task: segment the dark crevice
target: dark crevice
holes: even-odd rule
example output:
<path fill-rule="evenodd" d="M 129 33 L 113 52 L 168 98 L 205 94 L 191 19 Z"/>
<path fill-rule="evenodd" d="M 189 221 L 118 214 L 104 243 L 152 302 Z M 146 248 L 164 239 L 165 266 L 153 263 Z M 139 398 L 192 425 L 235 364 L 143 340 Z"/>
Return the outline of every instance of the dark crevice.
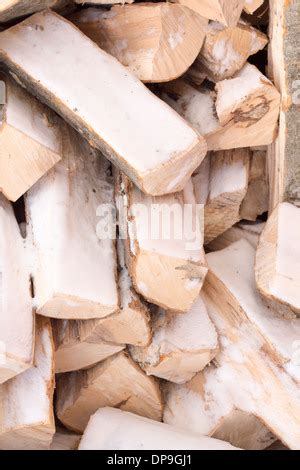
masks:
<path fill-rule="evenodd" d="M 20 232 L 23 238 L 26 238 L 26 218 L 25 201 L 23 196 L 13 203 L 13 208 L 16 219 L 19 225 Z"/>

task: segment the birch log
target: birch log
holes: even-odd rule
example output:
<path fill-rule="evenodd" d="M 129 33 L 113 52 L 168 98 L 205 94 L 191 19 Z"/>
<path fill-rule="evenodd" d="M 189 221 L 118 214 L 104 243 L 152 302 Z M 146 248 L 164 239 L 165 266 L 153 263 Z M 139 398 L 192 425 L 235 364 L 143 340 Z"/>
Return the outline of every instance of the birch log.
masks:
<path fill-rule="evenodd" d="M 138 3 L 134 5 L 113 6 L 109 12 L 103 9 L 89 8 L 78 12 L 70 16 L 70 20 L 85 34 L 89 37 L 101 48 L 119 60 L 122 64 L 126 66 L 141 80 L 145 82 L 163 82 L 172 80 L 182 75 L 195 60 L 201 49 L 204 39 L 208 20 L 198 15 L 186 7 L 179 4 L 165 3 Z"/>
<path fill-rule="evenodd" d="M 0 59 L 27 87 L 31 91 L 63 117 L 119 167 L 145 192 L 156 195 L 174 192 L 182 189 L 195 169 L 206 154 L 206 142 L 193 129 L 148 90 L 122 65 L 102 50 L 67 20 L 49 10 L 36 14 L 15 26 L 0 33 Z"/>

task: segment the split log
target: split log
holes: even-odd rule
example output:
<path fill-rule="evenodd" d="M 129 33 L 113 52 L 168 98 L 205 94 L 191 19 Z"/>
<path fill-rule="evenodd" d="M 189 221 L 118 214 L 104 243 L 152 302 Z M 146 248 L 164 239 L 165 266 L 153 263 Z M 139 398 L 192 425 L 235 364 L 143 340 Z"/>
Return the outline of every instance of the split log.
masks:
<path fill-rule="evenodd" d="M 3 0 L 0 5 L 0 23 L 7 22 L 17 18 L 37 12 L 43 10 L 47 8 L 51 8 L 57 10 L 62 9 L 70 3 L 70 0 L 34 0 L 36 1 L 28 0 Z"/>
<path fill-rule="evenodd" d="M 175 383 L 184 383 L 191 379 L 197 372 L 203 369 L 213 358 L 216 354 L 218 349 L 218 342 L 215 329 L 208 316 L 205 305 L 199 297 L 195 302 L 190 310 L 185 315 L 176 315 L 159 309 L 156 313 L 151 315 L 153 332 L 153 339 L 149 346 L 145 348 L 135 347 L 130 347 L 130 352 L 134 360 L 139 363 L 143 370 L 149 375 L 153 375 Z"/>
<path fill-rule="evenodd" d="M 218 440 L 205 437 L 198 434 L 184 431 L 180 429 L 120 410 L 107 407 L 97 411 L 91 418 L 80 443 L 79 450 L 177 450 L 181 449 L 190 450 L 233 450 L 236 449 L 229 444 Z M 122 459 L 122 456 L 115 456 Z"/>
<path fill-rule="evenodd" d="M 53 352 L 53 342 L 50 321 L 40 316 L 37 321 L 34 366 L 21 374 L 5 383 L 0 386 L 0 406 L 1 410 L 0 415 L 0 450 L 40 450 L 49 449 L 55 430 L 53 411 L 54 375 Z"/>
<path fill-rule="evenodd" d="M 248 63 L 231 79 L 221 81 L 216 84 L 216 103 L 211 92 L 204 88 L 197 90 L 181 80 L 162 86 L 161 97 L 207 139 L 208 150 L 222 150 L 245 147 L 267 145 L 273 142 L 276 138 L 278 127 L 277 123 L 279 110 L 280 96 L 277 90 L 267 78 L 254 66 Z"/>
<path fill-rule="evenodd" d="M 241 219 L 240 212 L 240 208 L 248 189 L 248 185 L 250 154 L 249 149 L 238 149 L 212 153 L 207 156 L 192 179 L 195 191 L 196 203 L 204 205 L 204 242 L 207 244 L 230 228 Z"/>
<path fill-rule="evenodd" d="M 61 375 L 58 379 L 56 412 L 59 419 L 67 428 L 79 433 L 83 432 L 92 414 L 100 408 L 108 406 L 116 407 L 126 411 L 130 411 L 136 414 L 160 421 L 162 414 L 162 402 L 160 389 L 154 378 L 146 376 L 142 370 L 125 353 L 121 352 L 116 355 L 107 359 L 90 369 Z"/>
<path fill-rule="evenodd" d="M 124 237 L 128 238 L 126 246 L 128 251 L 129 269 L 135 289 L 148 301 L 174 312 L 187 312 L 199 294 L 207 271 L 203 246 L 203 236 L 200 215 L 196 206 L 193 188 L 191 179 L 182 192 L 172 195 L 156 197 L 151 197 L 144 194 L 124 177 L 120 185 L 120 191 L 123 208 L 119 207 L 123 214 L 121 217 L 122 225 L 126 225 Z"/>
<path fill-rule="evenodd" d="M 299 39 L 300 15 L 300 0 L 289 2 L 283 0 L 272 1 L 270 3 L 270 20 L 269 31 L 270 41 L 268 65 L 268 73 L 281 94 L 281 100 L 279 132 L 278 138 L 268 150 L 268 160 L 270 175 L 270 211 L 274 210 L 279 203 L 285 201 L 300 205 L 300 174 L 299 165 L 300 143 L 299 135 L 300 133 L 299 114 L 300 95 L 299 91 L 300 87 Z"/>
<path fill-rule="evenodd" d="M 198 15 L 185 6 L 169 3 L 141 3 L 134 5 L 113 6 L 110 11 L 93 8 L 86 9 L 72 15 L 70 19 L 81 31 L 89 37 L 101 48 L 119 60 L 122 64 L 126 66 L 141 80 L 145 82 L 163 82 L 172 80 L 182 75 L 195 60 L 201 49 L 204 39 L 208 20 Z"/>
<path fill-rule="evenodd" d="M 112 208 L 114 185 L 110 175 L 109 162 L 104 159 L 98 151 L 94 149 L 71 128 L 65 127 L 63 133 L 63 159 L 29 191 L 26 200 L 27 215 L 34 247 L 34 280 L 35 302 L 38 314 L 55 318 L 70 319 L 78 319 L 101 318 L 115 312 L 119 309 L 116 275 L 117 268 L 115 242 L 108 236 L 104 239 L 97 235 L 97 226 L 104 207 Z M 106 218 L 109 226 L 110 219 Z"/>
<path fill-rule="evenodd" d="M 287 320 L 277 317 L 275 312 L 265 306 L 256 289 L 254 271 L 255 250 L 244 239 L 221 251 L 208 254 L 209 271 L 203 290 L 203 298 L 207 306 L 209 315 L 216 327 L 219 336 L 220 352 L 215 361 L 216 366 L 199 373 L 192 381 L 198 381 L 197 389 L 191 390 L 190 384 L 173 387 L 174 392 L 168 397 L 165 418 L 167 422 L 199 432 L 212 433 L 224 412 L 224 408 L 234 408 L 256 416 L 267 426 L 269 430 L 291 448 L 299 450 L 300 426 L 300 415 L 299 380 L 300 376 L 299 355 L 295 347 L 299 343 L 300 327 L 299 320 Z M 211 401 L 210 397 L 215 395 L 214 391 L 218 391 L 216 401 Z"/>
<path fill-rule="evenodd" d="M 231 28 L 225 28 L 219 23 L 213 22 L 208 25 L 204 44 L 198 57 L 192 68 L 196 67 L 201 70 L 211 81 L 216 82 L 232 77 L 236 73 L 244 66 L 249 56 L 253 55 L 265 47 L 268 42 L 267 36 L 256 29 L 245 23 L 241 22 L 235 27 Z"/>
<path fill-rule="evenodd" d="M 51 445 L 50 450 L 55 451 L 59 450 L 63 451 L 68 450 L 77 450 L 81 439 L 81 436 L 75 433 L 73 433 L 63 428 L 59 427 L 58 427 L 52 441 Z"/>
<path fill-rule="evenodd" d="M 34 317 L 32 307 L 32 301 L 30 293 L 30 278 L 27 254 L 24 248 L 23 241 L 13 211 L 12 207 L 1 194 L 0 196 L 0 257 L 1 261 L 0 280 L 0 384 L 22 372 L 32 366 L 33 358 L 34 336 Z"/>
<path fill-rule="evenodd" d="M 269 218 L 260 239 L 257 250 L 255 272 L 256 270 L 256 280 L 259 291 L 266 298 L 276 311 L 288 316 L 300 315 L 300 247 L 299 238 L 300 216 L 300 208 L 288 203 L 281 203 L 272 213 Z"/>
<path fill-rule="evenodd" d="M 134 2 L 134 0 L 74 0 L 75 3 L 79 4 L 83 4 L 83 5 L 87 4 L 100 5 L 107 5 L 122 4 L 126 4 L 126 3 L 130 4 Z"/>
<path fill-rule="evenodd" d="M 79 321 L 72 321 L 54 320 L 54 336 L 56 344 L 56 350 L 55 361 L 57 373 L 72 371 L 89 367 L 117 352 L 123 349 L 125 344 L 145 346 L 149 344 L 151 337 L 150 318 L 148 309 L 133 289 L 130 277 L 125 262 L 124 249 L 124 245 L 122 241 L 118 240 L 119 281 L 120 309 L 121 310 L 104 318 Z"/>
<path fill-rule="evenodd" d="M 61 159 L 61 137 L 59 131 L 59 121 L 53 112 L 36 100 L 10 78 L 1 74 L 0 79 L 1 92 L 0 101 L 0 190 L 10 200 L 15 201 L 20 197 L 42 176 Z"/>
<path fill-rule="evenodd" d="M 245 0 L 244 11 L 248 14 L 252 14 L 259 8 L 263 5 L 264 1 L 265 0 Z"/>
<path fill-rule="evenodd" d="M 256 221 L 257 217 L 268 211 L 269 203 L 269 187 L 267 169 L 266 151 L 254 151 L 251 156 L 249 179 L 249 184 L 247 193 L 241 205 L 240 214 L 241 218 L 250 221 Z"/>
<path fill-rule="evenodd" d="M 233 243 L 242 239 L 247 240 L 252 247 L 256 249 L 259 241 L 259 238 L 264 228 L 265 223 L 260 221 L 253 223 L 245 222 L 241 221 L 208 244 L 206 248 L 210 251 L 218 251 L 228 247 Z"/>
<path fill-rule="evenodd" d="M 156 195 L 174 192 L 182 189 L 195 169 L 200 163 L 206 152 L 206 143 L 195 131 L 140 83 L 131 72 L 102 50 L 71 23 L 51 11 L 46 11 L 34 15 L 15 26 L 1 33 L 0 60 L 35 94 L 61 115 L 128 175 L 145 192 Z"/>
<path fill-rule="evenodd" d="M 239 20 L 244 6 L 245 0 L 179 0 L 174 0 L 182 5 L 186 6 L 200 15 L 211 20 L 217 21 L 223 24 L 228 27 L 236 26 Z"/>

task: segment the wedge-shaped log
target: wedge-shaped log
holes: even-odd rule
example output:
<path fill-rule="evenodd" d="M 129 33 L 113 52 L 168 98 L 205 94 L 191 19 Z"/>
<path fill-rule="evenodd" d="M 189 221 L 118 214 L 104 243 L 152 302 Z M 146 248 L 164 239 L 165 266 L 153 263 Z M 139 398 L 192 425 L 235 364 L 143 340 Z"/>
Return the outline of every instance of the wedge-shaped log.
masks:
<path fill-rule="evenodd" d="M 257 285 L 260 292 L 271 304 L 276 310 L 281 312 L 286 315 L 300 315 L 300 245 L 299 238 L 300 216 L 300 208 L 288 203 L 280 203 L 272 213 L 269 218 L 260 239 L 257 250 L 255 271 Z"/>
<path fill-rule="evenodd" d="M 249 149 L 236 149 L 211 153 L 205 159 L 192 179 L 195 191 L 196 203 L 204 205 L 204 238 L 205 244 L 207 244 L 231 227 L 241 219 L 240 212 L 241 204 L 245 197 L 248 188 L 249 166 L 251 155 Z"/>
<path fill-rule="evenodd" d="M 128 237 L 127 244 L 129 264 L 129 269 L 135 289 L 148 301 L 158 305 L 164 309 L 176 312 L 187 312 L 199 294 L 207 271 L 203 246 L 202 222 L 201 215 L 196 206 L 193 188 L 191 179 L 182 192 L 172 195 L 157 197 L 151 197 L 144 194 L 126 178 L 123 178 L 120 189 L 124 206 L 122 210 L 121 223 L 128 232 L 123 236 Z"/>
<path fill-rule="evenodd" d="M 37 101 L 13 80 L 7 76 L 0 74 L 0 190 L 10 200 L 15 201 L 20 197 L 61 158 L 61 139 L 59 128 L 60 121 L 51 110 Z"/>
<path fill-rule="evenodd" d="M 221 235 L 208 244 L 207 247 L 210 251 L 218 251 L 228 247 L 233 243 L 242 239 L 247 240 L 256 250 L 259 240 L 259 238 L 266 223 L 258 221 L 255 223 L 251 223 L 244 221 L 242 221 L 232 227 Z"/>
<path fill-rule="evenodd" d="M 0 258 L 1 262 L 0 275 L 0 384 L 31 367 L 33 360 L 34 334 L 34 319 L 32 307 L 32 301 L 30 293 L 30 276 L 28 268 L 27 255 L 15 216 L 12 208 L 9 202 L 0 194 Z"/>
<path fill-rule="evenodd" d="M 224 0 L 176 0 L 176 2 L 186 6 L 200 15 L 211 20 L 217 21 L 229 27 L 235 26 L 239 20 L 244 6 L 245 0 L 230 0 L 232 1 Z"/>
<path fill-rule="evenodd" d="M 156 313 L 151 315 L 153 332 L 153 338 L 149 346 L 145 348 L 137 347 L 130 347 L 130 351 L 133 358 L 145 371 L 149 375 L 153 375 L 179 384 L 184 383 L 191 379 L 197 372 L 203 369 L 213 358 L 217 354 L 218 344 L 217 335 L 215 329 L 208 316 L 205 305 L 199 297 L 195 302 L 189 312 L 183 315 L 175 315 L 159 309 Z"/>
<path fill-rule="evenodd" d="M 198 390 L 187 393 L 185 386 L 181 386 L 180 397 L 177 389 L 173 394 L 172 403 L 167 398 L 167 407 L 168 413 L 165 418 L 167 422 L 196 431 L 206 433 L 213 421 L 217 425 L 218 418 L 213 410 L 218 411 L 218 406 L 210 402 L 210 397 L 217 394 L 219 403 L 224 407 L 226 403 L 241 411 L 255 415 L 283 442 L 291 448 L 299 450 L 300 420 L 299 378 L 300 376 L 299 349 L 300 320 L 287 320 L 276 316 L 276 312 L 265 306 L 256 289 L 254 272 L 255 250 L 244 240 L 240 240 L 224 250 L 207 255 L 209 270 L 203 290 L 203 298 L 207 306 L 209 315 L 219 334 L 220 352 L 215 361 L 216 367 L 207 368 L 201 380 L 202 386 Z M 173 405 L 176 397 L 176 411 Z"/>
<path fill-rule="evenodd" d="M 104 50 L 118 59 L 122 64 L 126 66 L 141 80 L 145 82 L 163 82 L 172 80 L 182 75 L 194 61 L 198 55 L 203 43 L 208 20 L 198 15 L 185 6 L 169 3 L 141 3 L 134 5 L 115 6 L 109 11 L 93 8 L 86 9 L 72 15 L 70 19 L 81 31 L 89 37 Z"/>
<path fill-rule="evenodd" d="M 226 28 L 216 22 L 213 22 L 208 25 L 205 40 L 199 56 L 192 67 L 199 69 L 212 81 L 217 82 L 231 77 L 240 70 L 245 64 L 249 56 L 253 55 L 265 47 L 268 42 L 267 36 L 256 29 L 245 23 L 241 22 L 235 27 L 231 28 Z"/>
<path fill-rule="evenodd" d="M 7 22 L 17 18 L 37 12 L 47 8 L 58 9 L 64 8 L 66 6 L 70 3 L 70 0 L 34 0 L 36 1 L 28 0 L 2 0 L 0 6 L 0 23 Z"/>
<path fill-rule="evenodd" d="M 207 450 L 211 449 L 234 450 L 234 447 L 227 443 L 219 440 L 208 438 L 196 433 L 187 432 L 175 427 L 145 418 L 128 412 L 107 407 L 99 410 L 92 416 L 87 427 L 80 443 L 79 450 L 127 450 L 131 449 L 140 450 L 175 450 L 180 449 L 193 450 Z"/>
<path fill-rule="evenodd" d="M 206 152 L 206 143 L 194 130 L 139 82 L 130 71 L 102 50 L 71 23 L 51 11 L 46 11 L 34 15 L 17 25 L 0 34 L 0 58 L 13 73 L 35 94 L 60 114 L 129 176 L 145 192 L 156 195 L 174 192 L 183 188 L 193 171 L 200 163 Z"/>
<path fill-rule="evenodd" d="M 34 365 L 35 366 L 0 386 L 0 450 L 41 450 L 49 448 L 55 431 L 53 411 L 54 376 L 53 351 L 53 344 L 50 320 L 41 317 L 37 319 Z"/>
<path fill-rule="evenodd" d="M 61 375 L 58 379 L 56 412 L 59 419 L 67 428 L 77 432 L 83 432 L 92 414 L 100 408 L 107 406 L 117 407 L 125 411 L 130 411 L 136 414 L 160 421 L 162 414 L 162 404 L 160 388 L 155 379 L 146 375 L 123 351 L 109 358 L 90 369 Z"/>
<path fill-rule="evenodd" d="M 267 145 L 273 142 L 276 138 L 278 127 L 277 123 L 279 111 L 280 97 L 279 93 L 269 80 L 254 66 L 248 63 L 233 78 L 218 82 L 216 86 L 216 103 L 209 89 L 197 90 L 181 80 L 163 86 L 162 98 L 189 122 L 197 130 L 207 139 L 208 150 L 222 150 L 245 147 Z"/>
<path fill-rule="evenodd" d="M 253 14 L 256 10 L 262 6 L 264 2 L 264 0 L 245 0 L 244 11 L 249 14 Z"/>
<path fill-rule="evenodd" d="M 254 151 L 251 156 L 249 179 L 249 184 L 247 193 L 241 205 L 240 214 L 241 218 L 251 221 L 256 221 L 257 217 L 268 211 L 269 203 L 269 185 L 267 167 L 267 156 L 265 151 Z"/>
<path fill-rule="evenodd" d="M 54 335 L 56 346 L 55 364 L 57 373 L 77 370 L 91 366 L 117 352 L 123 349 L 125 344 L 145 346 L 149 344 L 151 337 L 150 317 L 146 305 L 141 300 L 134 290 L 131 281 L 125 262 L 124 245 L 123 241 L 118 240 L 119 282 L 120 306 L 120 310 L 113 314 L 101 319 L 95 319 L 80 321 L 74 321 L 54 320 Z"/>
<path fill-rule="evenodd" d="M 81 436 L 75 433 L 73 433 L 61 427 L 58 427 L 53 438 L 51 445 L 50 450 L 55 451 L 59 450 L 63 451 L 68 450 L 77 450 L 81 439 Z"/>
<path fill-rule="evenodd" d="M 91 148 L 85 140 L 70 127 L 66 127 L 64 131 L 63 160 L 31 189 L 26 198 L 27 213 L 35 249 L 34 256 L 34 280 L 35 302 L 38 313 L 55 318 L 73 319 L 103 318 L 119 309 L 116 276 L 116 253 L 114 241 L 108 237 L 104 239 L 97 235 L 97 226 L 103 207 L 112 207 L 114 186 L 109 173 L 109 162 L 105 160 L 97 150 Z"/>

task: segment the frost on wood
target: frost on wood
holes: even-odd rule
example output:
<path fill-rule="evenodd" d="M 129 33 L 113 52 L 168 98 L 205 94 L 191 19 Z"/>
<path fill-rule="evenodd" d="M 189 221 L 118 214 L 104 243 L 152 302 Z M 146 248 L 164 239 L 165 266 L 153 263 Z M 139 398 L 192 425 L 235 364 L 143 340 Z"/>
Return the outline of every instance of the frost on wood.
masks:
<path fill-rule="evenodd" d="M 85 34 L 89 37 L 104 50 L 119 60 L 122 64 L 126 66 L 141 80 L 145 82 L 162 82 L 172 80 L 182 75 L 194 61 L 199 53 L 203 43 L 208 20 L 197 15 L 187 7 L 178 4 L 166 3 L 140 3 L 135 5 L 113 6 L 109 12 L 107 10 L 92 8 L 80 11 L 70 16 L 70 20 Z"/>
<path fill-rule="evenodd" d="M 215 22 L 213 22 L 208 25 L 204 44 L 198 57 L 192 68 L 200 69 L 211 81 L 217 82 L 231 77 L 243 67 L 249 57 L 265 47 L 268 41 L 267 36 L 256 29 L 250 26 L 245 23 L 241 22 L 235 27 L 231 28 L 226 28 Z"/>
<path fill-rule="evenodd" d="M 267 162 L 266 151 L 254 151 L 251 156 L 249 180 L 249 184 L 246 195 L 242 203 L 240 212 L 241 218 L 251 221 L 255 221 L 258 216 L 268 211 L 269 203 L 269 185 L 267 169 Z"/>
<path fill-rule="evenodd" d="M 178 0 L 173 0 L 182 5 L 186 6 L 200 15 L 204 17 L 218 22 L 224 25 L 229 27 L 236 26 L 239 20 L 244 6 L 245 0 Z"/>
<path fill-rule="evenodd" d="M 254 274 L 254 265 L 255 251 L 244 239 L 221 251 L 207 255 L 210 270 L 203 291 L 203 298 L 207 306 L 209 315 L 216 327 L 220 343 L 220 351 L 215 361 L 216 366 L 206 369 L 201 381 L 203 385 L 201 390 L 190 392 L 184 386 L 174 391 L 173 397 L 169 403 L 176 399 L 176 413 L 167 411 L 165 419 L 173 424 L 206 433 L 215 426 L 228 404 L 240 410 L 257 416 L 269 429 L 275 435 L 291 448 L 298 449 L 300 432 L 300 402 L 298 384 L 300 374 L 299 357 L 295 349 L 300 333 L 300 320 L 288 320 L 276 317 L 276 312 L 265 306 L 256 290 Z M 209 397 L 216 394 L 217 403 L 209 403 Z"/>
<path fill-rule="evenodd" d="M 152 320 L 153 338 L 149 346 L 143 348 L 139 347 L 131 347 L 130 350 L 133 359 L 138 362 L 148 375 L 152 375 L 177 383 L 184 383 L 191 379 L 196 373 L 204 368 L 213 358 L 216 355 L 218 346 L 216 331 L 207 314 L 206 308 L 202 300 L 199 297 L 188 312 L 183 315 L 176 315 L 164 311 L 160 309 L 151 315 Z"/>
<path fill-rule="evenodd" d="M 53 350 L 53 344 L 50 320 L 40 317 L 37 320 L 35 349 L 34 360 L 34 366 L 0 386 L 0 450 L 39 450 L 48 449 L 51 443 L 55 430 L 53 410 L 54 377 Z"/>
<path fill-rule="evenodd" d="M 34 318 L 32 308 L 32 301 L 30 293 L 30 278 L 28 264 L 27 253 L 24 247 L 23 242 L 15 216 L 11 205 L 4 197 L 0 195 L 0 257 L 1 261 L 0 272 L 0 384 L 22 372 L 32 366 L 33 358 L 34 334 Z"/>
<path fill-rule="evenodd" d="M 58 9 L 64 8 L 66 6 L 70 3 L 70 0 L 12 0 L 2 0 L 0 7 L 0 23 L 8 22 L 14 19 L 40 11 L 47 8 Z"/>
<path fill-rule="evenodd" d="M 63 127 L 63 160 L 37 183 L 29 192 L 26 198 L 27 213 L 34 248 L 33 252 L 34 264 L 33 268 L 34 278 L 35 302 L 38 313 L 55 318 L 70 319 L 78 319 L 101 318 L 117 311 L 119 306 L 116 276 L 116 252 L 114 240 L 98 237 L 97 228 L 101 213 L 97 215 L 103 204 L 113 205 L 113 182 L 109 174 L 109 162 L 105 160 L 98 151 L 94 149 L 71 128 Z"/>
<path fill-rule="evenodd" d="M 210 153 L 201 165 L 192 179 L 194 187 L 197 204 L 204 204 L 204 238 L 205 244 L 207 244 L 230 228 L 241 219 L 240 212 L 241 203 L 244 199 L 248 188 L 248 184 L 250 153 L 249 149 L 235 149 Z"/>
<path fill-rule="evenodd" d="M 0 190 L 8 199 L 15 201 L 20 197 L 61 158 L 61 138 L 59 130 L 60 121 L 56 118 L 54 113 L 35 99 L 9 77 L 1 74 L 0 79 L 3 84 L 4 104 L 0 106 L 0 136 L 1 140 L 0 153 Z"/>
<path fill-rule="evenodd" d="M 288 203 L 280 203 L 272 213 L 269 218 L 260 239 L 256 256 L 256 280 L 258 288 L 261 293 L 276 310 L 284 315 L 290 316 L 295 314 L 300 316 L 300 244 L 299 240 L 300 222 L 300 208 Z"/>
<path fill-rule="evenodd" d="M 70 22 L 49 10 L 34 15 L 15 26 L 1 33 L 0 58 L 11 71 L 34 93 L 60 114 L 129 176 L 145 192 L 156 195 L 174 192 L 182 189 L 193 171 L 200 163 L 206 152 L 206 142 L 172 110 L 150 92 L 129 70 L 103 51 Z"/>
<path fill-rule="evenodd" d="M 181 193 L 165 196 L 151 197 L 144 194 L 125 178 L 118 189 L 122 195 L 119 200 L 121 207 L 126 232 L 129 268 L 134 287 L 146 300 L 173 312 L 186 312 L 192 305 L 199 294 L 207 271 L 203 246 L 202 221 L 199 213 L 196 209 L 194 193 L 191 179 Z"/>
<path fill-rule="evenodd" d="M 205 437 L 200 434 L 185 431 L 181 429 L 127 412 L 116 409 L 105 407 L 97 411 L 91 418 L 80 443 L 79 450 L 178 450 L 182 449 L 189 450 L 234 450 L 235 448 L 226 442 Z"/>
<path fill-rule="evenodd" d="M 158 383 L 151 377 L 147 377 L 143 371 L 123 351 L 109 358 L 90 369 L 61 375 L 57 382 L 57 399 L 56 410 L 58 418 L 68 428 L 77 432 L 83 432 L 91 415 L 101 408 L 107 406 L 117 407 L 125 411 L 130 411 L 136 414 L 160 421 L 163 409 L 161 394 Z"/>
<path fill-rule="evenodd" d="M 279 112 L 280 96 L 277 90 L 267 78 L 254 66 L 248 63 L 233 78 L 218 82 L 216 86 L 216 102 L 212 93 L 204 87 L 196 89 L 183 81 L 179 80 L 163 86 L 161 97 L 207 139 L 208 150 L 222 150 L 254 146 L 268 145 L 276 139 L 278 127 L 277 121 Z"/>

